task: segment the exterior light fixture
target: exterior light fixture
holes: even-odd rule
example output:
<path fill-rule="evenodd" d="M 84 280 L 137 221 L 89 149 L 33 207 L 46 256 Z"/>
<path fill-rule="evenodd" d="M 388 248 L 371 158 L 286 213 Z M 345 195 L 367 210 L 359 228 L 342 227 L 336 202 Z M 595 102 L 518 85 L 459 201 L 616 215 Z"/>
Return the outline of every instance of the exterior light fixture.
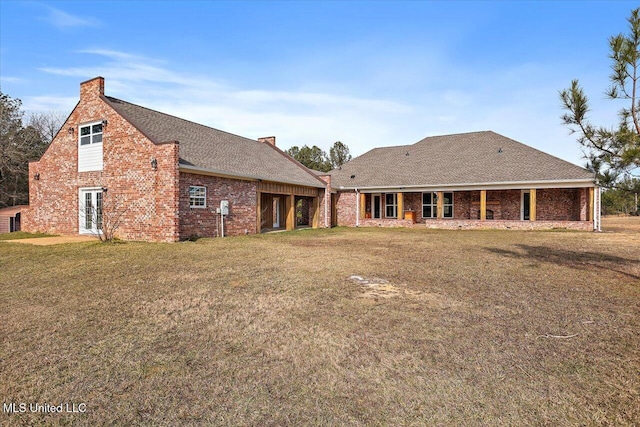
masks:
<path fill-rule="evenodd" d="M 67 131 L 68 131 L 68 134 L 73 134 L 75 129 L 74 127 L 69 127 Z"/>
<path fill-rule="evenodd" d="M 158 164 L 157 160 L 156 158 L 152 158 L 150 162 L 153 170 L 157 170 Z"/>
<path fill-rule="evenodd" d="M 102 189 L 101 189 L 103 193 L 107 193 L 108 192 L 108 188 L 106 187 L 102 187 Z"/>
<path fill-rule="evenodd" d="M 102 119 L 102 123 L 103 127 L 106 127 L 108 124 L 108 120 L 104 119 L 103 121 Z"/>
<path fill-rule="evenodd" d="M 34 180 L 40 180 L 40 175 L 37 171 L 34 175 Z"/>

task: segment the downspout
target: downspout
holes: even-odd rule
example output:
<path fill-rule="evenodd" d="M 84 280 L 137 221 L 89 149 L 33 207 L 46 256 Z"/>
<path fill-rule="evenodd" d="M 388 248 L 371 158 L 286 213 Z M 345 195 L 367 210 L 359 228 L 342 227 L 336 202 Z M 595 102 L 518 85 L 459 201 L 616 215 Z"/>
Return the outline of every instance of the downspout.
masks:
<path fill-rule="evenodd" d="M 356 227 L 359 227 L 359 221 L 360 203 L 359 191 L 356 187 L 355 191 L 356 195 Z"/>

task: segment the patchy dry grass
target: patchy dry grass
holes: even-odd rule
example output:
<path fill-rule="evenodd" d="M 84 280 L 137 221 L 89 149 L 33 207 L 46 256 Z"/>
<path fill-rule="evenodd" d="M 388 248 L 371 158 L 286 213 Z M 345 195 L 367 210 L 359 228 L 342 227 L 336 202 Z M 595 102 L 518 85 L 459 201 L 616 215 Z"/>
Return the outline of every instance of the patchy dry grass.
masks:
<path fill-rule="evenodd" d="M 0 242 L 0 397 L 3 403 L 87 403 L 86 414 L 0 414 L 1 425 L 469 425 L 637 425 L 640 415 L 640 228 L 609 233 L 360 229 L 306 230 L 297 232 L 169 244 L 68 244 L 45 247 Z"/>

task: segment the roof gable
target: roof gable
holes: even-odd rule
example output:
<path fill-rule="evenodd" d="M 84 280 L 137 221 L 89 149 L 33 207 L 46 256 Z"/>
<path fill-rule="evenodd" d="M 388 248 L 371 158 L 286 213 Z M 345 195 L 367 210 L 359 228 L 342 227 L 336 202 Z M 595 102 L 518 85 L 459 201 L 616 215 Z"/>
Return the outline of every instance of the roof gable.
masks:
<path fill-rule="evenodd" d="M 105 96 L 104 98 L 109 105 L 147 137 L 156 144 L 177 141 L 179 145 L 179 161 L 181 166 L 190 167 L 195 170 L 209 171 L 234 176 L 322 188 L 326 185 L 309 170 L 273 145 L 232 134 L 114 98 Z"/>
<path fill-rule="evenodd" d="M 374 149 L 352 160 L 332 172 L 332 186 L 349 188 L 466 185 L 477 184 L 574 180 L 594 180 L 593 174 L 585 169 L 511 139 L 490 131 L 428 137 L 412 145 L 389 147 Z"/>

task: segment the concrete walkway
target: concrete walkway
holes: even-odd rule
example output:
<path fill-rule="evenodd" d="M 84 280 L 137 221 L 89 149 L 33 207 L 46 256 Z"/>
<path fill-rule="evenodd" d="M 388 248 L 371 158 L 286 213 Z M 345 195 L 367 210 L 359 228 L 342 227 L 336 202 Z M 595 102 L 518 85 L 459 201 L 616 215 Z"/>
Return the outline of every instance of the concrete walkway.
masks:
<path fill-rule="evenodd" d="M 4 240 L 4 242 L 19 243 L 37 245 L 45 246 L 50 245 L 60 244 L 67 243 L 76 243 L 83 242 L 98 241 L 98 238 L 94 236 L 85 236 L 78 235 L 76 236 L 64 236 L 46 237 L 42 237 L 22 239 L 8 240 Z"/>

